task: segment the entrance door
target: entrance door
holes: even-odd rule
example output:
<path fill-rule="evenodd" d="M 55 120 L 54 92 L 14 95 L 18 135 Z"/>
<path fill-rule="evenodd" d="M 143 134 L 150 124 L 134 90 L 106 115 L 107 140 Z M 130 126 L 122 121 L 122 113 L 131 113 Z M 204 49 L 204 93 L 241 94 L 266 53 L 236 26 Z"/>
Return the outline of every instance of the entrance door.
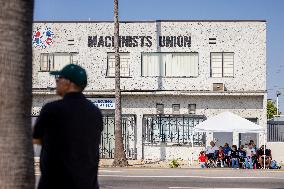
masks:
<path fill-rule="evenodd" d="M 114 115 L 104 115 L 103 118 L 104 125 L 104 129 L 101 136 L 100 153 L 100 158 L 105 159 L 110 159 L 114 158 L 115 136 L 114 131 L 115 133 L 115 124 Z M 122 134 L 125 152 L 128 159 L 135 159 L 137 158 L 136 147 L 136 120 L 134 115 L 122 115 Z"/>

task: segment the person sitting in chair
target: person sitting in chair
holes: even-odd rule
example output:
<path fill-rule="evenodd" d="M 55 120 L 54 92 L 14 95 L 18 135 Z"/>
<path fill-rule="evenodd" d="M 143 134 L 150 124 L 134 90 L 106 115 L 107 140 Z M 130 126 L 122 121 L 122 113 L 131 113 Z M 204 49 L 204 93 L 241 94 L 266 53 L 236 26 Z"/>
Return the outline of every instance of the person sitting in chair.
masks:
<path fill-rule="evenodd" d="M 210 148 L 209 146 L 206 150 L 206 163 L 209 169 L 211 167 L 216 167 L 216 161 L 215 163 L 216 157 L 216 153 L 218 150 L 218 148 L 212 140 L 210 143 Z"/>
<path fill-rule="evenodd" d="M 255 158 L 256 152 L 253 145 L 251 144 L 249 144 L 247 149 L 246 152 L 247 161 L 246 164 L 246 168 L 253 169 L 253 165 Z"/>
<path fill-rule="evenodd" d="M 216 144 L 212 141 L 210 143 L 210 148 L 209 146 L 206 150 L 206 154 L 207 160 L 212 158 L 213 160 L 215 157 L 216 151 L 218 151 L 218 147 L 214 145 Z"/>
<path fill-rule="evenodd" d="M 258 160 L 259 163 L 262 169 L 264 167 L 264 163 L 265 163 L 265 167 L 268 168 L 270 167 L 270 165 L 272 158 L 271 150 L 266 148 L 266 146 L 262 145 L 258 150 L 257 152 Z M 264 150 L 264 146 L 265 148 L 265 153 Z"/>
<path fill-rule="evenodd" d="M 244 145 L 241 145 L 239 149 L 239 163 L 241 168 L 246 168 L 247 163 L 248 165 L 246 154 L 246 150 L 244 149 Z"/>
<path fill-rule="evenodd" d="M 231 158 L 232 164 L 232 168 L 237 168 L 238 170 L 239 166 L 239 154 L 237 148 L 237 146 L 236 145 L 232 145 Z"/>
<path fill-rule="evenodd" d="M 221 146 L 219 146 L 219 150 L 217 152 L 217 165 L 221 167 L 224 167 L 224 161 L 223 163 L 224 158 L 224 154 L 223 147 Z"/>
<path fill-rule="evenodd" d="M 223 148 L 224 156 L 223 161 L 227 167 L 231 167 L 230 166 L 231 157 L 230 159 L 231 150 L 232 150 L 229 145 L 228 143 L 225 143 Z"/>

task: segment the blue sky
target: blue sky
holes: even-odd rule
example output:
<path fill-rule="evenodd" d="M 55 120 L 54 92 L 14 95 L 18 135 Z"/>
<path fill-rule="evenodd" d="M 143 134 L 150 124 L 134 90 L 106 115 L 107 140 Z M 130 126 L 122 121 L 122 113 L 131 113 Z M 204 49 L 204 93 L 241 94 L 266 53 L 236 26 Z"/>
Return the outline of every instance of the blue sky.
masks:
<path fill-rule="evenodd" d="M 146 20 L 169 19 L 182 19 L 197 20 L 220 19 L 243 19 L 252 20 L 256 19 L 267 20 L 267 80 L 268 98 L 276 99 L 276 90 L 280 90 L 283 94 L 280 97 L 280 111 L 284 112 L 284 37 L 284 0 L 119 0 L 119 8 L 120 20 Z M 113 20 L 113 0 L 35 0 L 35 9 L 34 20 Z"/>

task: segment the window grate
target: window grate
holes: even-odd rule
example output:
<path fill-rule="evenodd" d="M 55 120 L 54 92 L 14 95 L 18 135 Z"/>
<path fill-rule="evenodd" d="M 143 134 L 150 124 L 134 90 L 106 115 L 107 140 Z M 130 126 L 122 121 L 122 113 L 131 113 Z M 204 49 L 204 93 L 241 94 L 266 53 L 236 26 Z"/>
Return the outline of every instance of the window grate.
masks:
<path fill-rule="evenodd" d="M 187 116 L 183 115 L 143 115 L 143 145 L 159 145 L 164 144 L 173 146 L 174 145 L 187 145 L 191 146 L 193 140 L 193 146 L 205 146 L 205 133 L 194 133 L 193 130 L 196 125 L 204 120 L 204 116 L 190 115 Z"/>
<path fill-rule="evenodd" d="M 120 76 L 125 77 L 129 77 L 130 75 L 130 53 L 120 53 Z M 113 53 L 108 53 L 107 56 L 107 74 L 105 75 L 113 77 L 115 76 L 115 54 Z"/>

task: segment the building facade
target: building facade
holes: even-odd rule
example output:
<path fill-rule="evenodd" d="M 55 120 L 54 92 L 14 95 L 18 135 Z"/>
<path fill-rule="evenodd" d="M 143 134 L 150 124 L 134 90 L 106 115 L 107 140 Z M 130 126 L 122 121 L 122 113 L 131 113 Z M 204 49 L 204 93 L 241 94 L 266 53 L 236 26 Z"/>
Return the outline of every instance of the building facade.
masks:
<path fill-rule="evenodd" d="M 266 127 L 266 102 L 267 98 L 266 87 L 266 22 L 258 20 L 250 21 L 168 21 L 154 21 L 120 22 L 120 47 L 123 131 L 125 147 L 128 158 L 133 159 L 170 159 L 177 158 L 188 159 L 197 156 L 198 152 L 212 140 L 216 140 L 221 145 L 225 142 L 232 144 L 245 144 L 249 139 L 253 139 L 260 143 L 262 137 L 254 134 L 196 133 L 192 132 L 195 125 L 209 117 L 225 111 L 232 112 Z M 49 71 L 57 70 L 70 63 L 78 64 L 86 68 L 88 76 L 88 85 L 84 94 L 93 102 L 101 108 L 104 115 L 105 130 L 102 137 L 101 152 L 101 158 L 112 158 L 114 143 L 114 75 L 113 22 L 101 22 L 35 22 L 33 28 L 33 99 L 32 116 L 36 117 L 44 104 L 58 98 L 55 94 L 55 79 L 49 75 Z"/>
<path fill-rule="evenodd" d="M 267 147 L 272 150 L 273 159 L 279 162 L 283 163 L 284 158 L 284 154 L 283 150 L 279 150 L 282 149 L 284 146 L 284 116 L 282 115 L 278 116 L 274 116 L 272 119 L 268 120 L 267 135 Z"/>

